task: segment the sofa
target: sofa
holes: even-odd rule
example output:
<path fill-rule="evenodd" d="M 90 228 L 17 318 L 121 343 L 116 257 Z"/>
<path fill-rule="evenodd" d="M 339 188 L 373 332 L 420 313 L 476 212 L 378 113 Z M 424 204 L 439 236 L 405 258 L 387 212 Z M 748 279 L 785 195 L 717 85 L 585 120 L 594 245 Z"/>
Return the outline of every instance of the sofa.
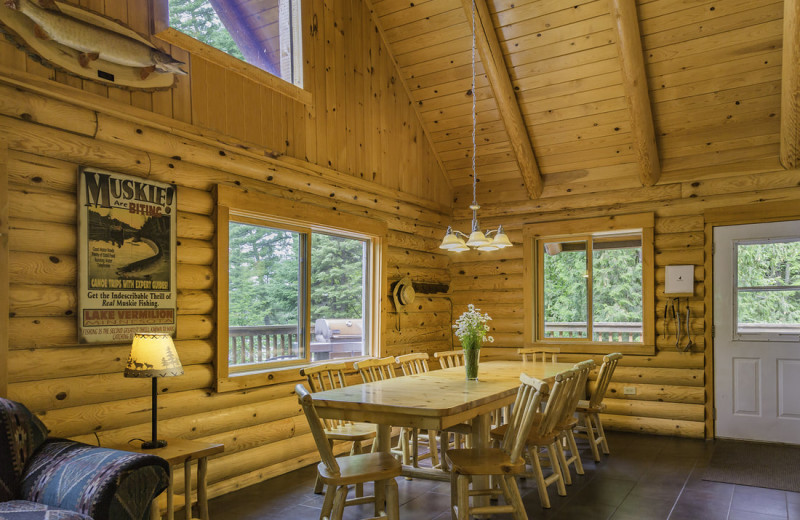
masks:
<path fill-rule="evenodd" d="M 64 439 L 48 438 L 45 425 L 20 403 L 0 398 L 0 520 L 142 520 L 149 518 L 150 504 L 168 485 L 169 464 L 160 457 L 93 446 Z"/>

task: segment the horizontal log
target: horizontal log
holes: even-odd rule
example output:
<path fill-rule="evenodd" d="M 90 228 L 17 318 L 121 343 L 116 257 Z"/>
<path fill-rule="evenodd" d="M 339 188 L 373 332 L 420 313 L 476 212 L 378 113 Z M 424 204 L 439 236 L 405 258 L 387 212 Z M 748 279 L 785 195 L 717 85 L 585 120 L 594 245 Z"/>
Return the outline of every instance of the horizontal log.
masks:
<path fill-rule="evenodd" d="M 667 419 L 623 416 L 619 415 L 601 414 L 601 419 L 605 428 L 611 430 L 625 431 L 649 434 L 664 435 L 693 438 L 704 438 L 705 431 L 704 422 L 686 421 Z"/>
<path fill-rule="evenodd" d="M 215 272 L 211 265 L 202 265 L 178 264 L 176 279 L 178 289 L 185 290 L 208 290 L 213 288 L 215 279 Z"/>
<path fill-rule="evenodd" d="M 387 279 L 391 282 L 398 280 L 404 277 L 409 277 L 414 282 L 448 284 L 450 280 L 449 270 L 445 269 L 425 268 L 420 268 L 413 266 L 395 266 L 389 265 L 386 270 Z"/>
<path fill-rule="evenodd" d="M 77 192 L 77 166 L 73 163 L 48 157 L 40 156 L 17 151 L 10 151 L 8 165 L 9 183 L 23 188 L 35 187 L 58 191 L 73 193 Z"/>
<path fill-rule="evenodd" d="M 674 334 L 668 335 L 660 335 L 656 337 L 656 345 L 658 350 L 661 351 L 674 352 L 681 355 L 688 354 L 678 350 L 676 347 L 676 338 Z M 692 336 L 693 348 L 689 351 L 698 355 L 701 355 L 705 349 L 705 340 L 703 335 L 698 335 L 696 336 Z M 681 338 L 681 343 L 682 347 L 686 347 L 687 340 L 684 334 Z"/>
<path fill-rule="evenodd" d="M 609 385 L 606 396 L 611 398 L 650 401 L 660 401 L 680 403 L 701 404 L 705 403 L 705 390 L 701 387 L 696 387 L 665 385 L 639 384 L 637 383 L 617 383 L 612 381 Z M 632 386 L 636 388 L 636 393 L 632 395 L 627 395 L 623 392 L 626 386 Z M 589 383 L 590 390 L 594 390 L 596 385 L 594 381 Z"/>
<path fill-rule="evenodd" d="M 454 311 L 460 314 L 464 310 L 458 310 L 459 306 L 465 310 L 468 303 L 473 303 L 479 306 L 485 304 L 498 303 L 502 303 L 522 305 L 523 299 L 522 290 L 484 291 L 460 290 L 454 287 L 451 296 L 454 306 Z"/>
<path fill-rule="evenodd" d="M 654 245 L 655 249 L 660 251 L 673 249 L 680 250 L 695 248 L 702 248 L 705 243 L 705 233 L 699 232 L 674 233 L 664 234 L 656 234 L 654 238 Z"/>
<path fill-rule="evenodd" d="M 618 363 L 618 367 L 641 367 L 664 368 L 704 368 L 704 355 L 695 353 L 683 353 L 668 351 L 659 351 L 655 356 L 625 355 Z M 603 356 L 590 356 L 582 354 L 559 354 L 559 361 L 576 363 L 585 359 L 592 358 L 598 366 L 602 363 Z"/>
<path fill-rule="evenodd" d="M 16 251 L 10 251 L 9 256 L 9 279 L 11 283 L 58 285 L 77 285 L 77 261 L 75 255 L 57 254 L 35 253 Z"/>
<path fill-rule="evenodd" d="M 694 284 L 694 293 L 691 298 L 701 299 L 705 297 L 705 286 L 703 282 L 698 282 Z M 665 286 L 662 284 L 656 284 L 656 288 L 655 295 L 657 300 L 664 300 L 674 295 L 669 295 L 665 294 Z"/>
<path fill-rule="evenodd" d="M 210 337 L 213 331 L 214 325 L 214 321 L 212 317 L 207 315 L 182 315 L 178 314 L 175 339 L 185 340 L 190 339 L 205 339 Z"/>
<path fill-rule="evenodd" d="M 75 314 L 77 305 L 76 298 L 76 291 L 73 287 L 61 286 L 10 284 L 8 293 L 9 311 L 9 317 L 23 317 L 36 316 L 40 317 L 55 316 L 69 316 Z"/>
<path fill-rule="evenodd" d="M 704 250 L 701 248 L 688 249 L 671 249 L 663 251 L 657 251 L 655 255 L 655 266 L 678 265 L 703 265 L 704 261 Z"/>
<path fill-rule="evenodd" d="M 310 428 L 304 414 L 246 427 L 240 427 L 221 433 L 200 437 L 199 441 L 225 444 L 225 454 L 231 454 L 242 451 L 303 435 L 310 433 Z"/>
<path fill-rule="evenodd" d="M 43 348 L 24 350 L 13 350 L 9 352 L 9 378 L 11 382 L 37 381 L 54 378 L 81 376 L 122 372 L 130 352 L 130 344 L 113 345 L 94 344 L 71 347 Z M 207 364 L 212 361 L 214 350 L 212 340 L 176 340 L 175 344 L 178 355 L 184 365 Z"/>
<path fill-rule="evenodd" d="M 661 317 L 658 318 L 655 325 L 657 334 L 662 335 L 674 335 L 677 327 L 677 320 L 670 316 L 668 323 Z M 703 315 L 691 317 L 689 328 L 690 332 L 693 336 L 697 335 L 698 336 L 703 334 L 705 330 L 705 319 Z M 685 320 L 686 316 L 685 311 L 680 318 L 681 334 L 685 336 L 686 330 Z"/>
<path fill-rule="evenodd" d="M 457 287 L 461 290 L 518 290 L 521 292 L 523 284 L 523 277 L 521 273 L 517 274 L 470 276 L 456 276 L 452 278 L 451 283 L 453 287 Z"/>
<path fill-rule="evenodd" d="M 458 275 L 463 276 L 477 276 L 519 274 L 523 272 L 524 261 L 520 258 L 514 258 L 512 259 L 501 259 L 495 262 L 488 261 L 471 263 L 463 262 L 454 262 L 450 271 L 454 277 Z"/>
<path fill-rule="evenodd" d="M 27 121 L 59 129 L 65 129 L 71 132 L 91 137 L 97 130 L 97 116 L 94 111 L 56 100 L 52 98 L 39 95 L 3 84 L 0 88 L 0 114 Z"/>
<path fill-rule="evenodd" d="M 390 230 L 387 235 L 387 241 L 390 247 L 403 248 L 419 251 L 434 251 L 444 253 L 444 251 L 437 249 L 441 241 L 436 239 L 418 236 L 413 234 L 395 230 Z"/>
<path fill-rule="evenodd" d="M 215 300 L 212 291 L 188 290 L 178 290 L 177 299 L 178 314 L 201 314 L 205 315 L 212 314 L 214 310 Z"/>
<path fill-rule="evenodd" d="M 617 366 L 611 380 L 616 383 L 644 383 L 654 385 L 695 386 L 704 387 L 704 369 L 671 368 L 643 367 Z M 595 380 L 597 376 L 597 369 L 590 374 L 590 380 Z"/>
<path fill-rule="evenodd" d="M 9 218 L 9 250 L 19 252 L 31 252 L 52 255 L 75 255 L 77 250 L 77 236 L 74 225 L 37 221 L 29 221 Z"/>
<path fill-rule="evenodd" d="M 389 246 L 387 256 L 388 265 L 422 267 L 426 268 L 447 269 L 449 265 L 449 260 L 447 255 L 430 252 L 421 251 L 405 248 L 398 248 Z"/>
<path fill-rule="evenodd" d="M 640 401 L 623 400 L 606 398 L 602 401 L 606 408 L 605 413 L 614 415 L 618 415 L 667 419 L 702 422 L 705 416 L 705 406 L 701 404 L 669 403 L 665 402 Z"/>
<path fill-rule="evenodd" d="M 121 371 L 116 373 L 40 380 L 9 384 L 9 398 L 22 402 L 32 411 L 36 413 L 57 409 L 94 404 L 108 401 L 110 395 L 119 400 L 151 395 L 151 385 L 139 378 L 126 378 Z M 213 367 L 209 365 L 184 365 L 184 375 L 170 378 L 158 378 L 159 394 L 164 394 L 212 387 L 214 379 Z"/>
<path fill-rule="evenodd" d="M 403 326 L 403 319 L 401 315 L 401 330 L 390 329 L 388 330 L 384 329 L 383 338 L 387 347 L 399 344 L 426 343 L 430 342 L 445 341 L 449 341 L 449 329 L 442 327 L 436 327 L 414 328 Z"/>
<path fill-rule="evenodd" d="M 185 238 L 181 238 L 177 240 L 177 260 L 178 264 L 206 265 L 212 265 L 215 259 L 216 251 L 211 242 L 207 241 L 197 240 Z"/>
<path fill-rule="evenodd" d="M 417 293 L 413 303 L 404 307 L 403 313 L 428 312 L 450 312 L 452 305 L 447 297 L 437 296 L 431 296 Z M 382 307 L 384 311 L 393 314 L 395 313 L 394 302 L 390 295 L 387 295 L 382 298 Z M 392 292 L 390 286 L 388 292 Z"/>
<path fill-rule="evenodd" d="M 452 350 L 460 345 L 450 343 L 449 340 L 441 340 L 439 341 L 412 343 L 404 343 L 385 346 L 381 352 L 381 356 L 398 356 L 413 353 L 428 353 L 431 357 L 429 361 L 429 367 L 433 369 L 438 367 L 438 362 L 433 357 L 433 353 L 446 350 Z"/>
<path fill-rule="evenodd" d="M 35 187 L 22 190 L 9 190 L 9 217 L 27 221 L 43 221 L 74 225 L 77 221 L 77 194 L 46 190 Z M 77 229 L 72 232 L 77 233 Z"/>

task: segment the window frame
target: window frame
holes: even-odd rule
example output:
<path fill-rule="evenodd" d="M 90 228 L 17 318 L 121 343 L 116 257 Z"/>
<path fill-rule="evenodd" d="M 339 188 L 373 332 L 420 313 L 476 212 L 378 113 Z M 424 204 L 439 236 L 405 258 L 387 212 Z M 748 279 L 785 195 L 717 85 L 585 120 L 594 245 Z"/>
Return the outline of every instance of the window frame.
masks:
<path fill-rule="evenodd" d="M 307 348 L 304 359 L 271 362 L 254 370 L 231 371 L 228 361 L 229 349 L 229 301 L 227 296 L 229 284 L 229 221 L 240 222 L 309 233 L 305 250 L 310 251 L 312 232 L 369 240 L 367 259 L 368 285 L 363 336 L 369 347 L 371 355 L 379 355 L 382 343 L 381 296 L 387 290 L 386 250 L 388 227 L 386 222 L 358 215 L 345 214 L 339 211 L 301 202 L 288 200 L 262 193 L 250 192 L 218 184 L 216 188 L 216 223 L 217 227 L 216 250 L 216 354 L 215 371 L 217 392 L 221 392 L 267 385 L 296 379 L 298 367 L 310 365 L 310 307 L 311 259 L 303 251 L 305 285 L 302 333 Z"/>
<path fill-rule="evenodd" d="M 307 54 L 309 43 L 306 36 L 306 31 L 300 30 L 298 36 L 301 43 L 301 54 L 291 57 L 295 64 L 299 64 L 304 87 L 300 87 L 245 61 L 241 60 L 196 39 L 174 28 L 169 25 L 169 0 L 152 0 L 152 35 L 168 44 L 174 45 L 188 52 L 192 56 L 201 57 L 258 83 L 270 89 L 305 105 L 311 105 L 313 101 L 312 93 L 305 88 L 309 74 Z M 301 22 L 309 11 L 307 6 L 308 2 L 301 1 Z"/>
<path fill-rule="evenodd" d="M 525 316 L 524 341 L 526 346 L 558 346 L 565 352 L 596 354 L 609 352 L 609 348 L 627 354 L 654 355 L 655 351 L 654 244 L 654 213 L 640 213 L 634 214 L 535 223 L 523 225 L 523 254 L 524 306 Z M 587 339 L 567 338 L 543 338 L 543 262 L 537 246 L 540 242 L 555 240 L 592 240 L 595 233 L 641 229 L 642 241 L 642 343 L 600 342 L 591 340 L 591 326 L 587 324 Z M 591 298 L 591 287 L 587 287 L 587 298 Z M 591 272 L 591 262 L 587 262 L 587 269 Z"/>

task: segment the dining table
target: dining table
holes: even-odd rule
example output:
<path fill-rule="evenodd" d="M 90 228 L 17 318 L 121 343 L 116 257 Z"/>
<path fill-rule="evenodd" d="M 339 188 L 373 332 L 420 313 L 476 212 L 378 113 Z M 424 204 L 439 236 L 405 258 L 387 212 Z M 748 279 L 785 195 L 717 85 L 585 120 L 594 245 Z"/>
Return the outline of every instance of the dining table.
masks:
<path fill-rule="evenodd" d="M 317 413 L 324 418 L 377 424 L 377 450 L 390 452 L 392 426 L 418 428 L 424 430 L 444 430 L 455 425 L 468 422 L 472 425 L 472 446 L 476 448 L 489 447 L 491 412 L 514 402 L 520 383 L 520 374 L 524 373 L 541 380 L 552 381 L 557 374 L 573 367 L 571 363 L 496 360 L 480 362 L 478 380 L 466 380 L 464 367 L 455 367 L 379 381 L 360 384 L 314 393 L 313 397 Z M 438 469 L 404 466 L 403 475 L 410 477 L 449 480 L 449 474 Z"/>

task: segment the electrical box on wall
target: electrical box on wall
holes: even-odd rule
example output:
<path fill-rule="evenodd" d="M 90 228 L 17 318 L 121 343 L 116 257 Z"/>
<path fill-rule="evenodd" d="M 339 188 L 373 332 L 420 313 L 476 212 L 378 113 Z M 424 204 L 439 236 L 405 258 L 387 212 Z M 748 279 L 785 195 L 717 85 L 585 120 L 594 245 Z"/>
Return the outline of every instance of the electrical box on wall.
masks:
<path fill-rule="evenodd" d="M 672 265 L 666 266 L 665 281 L 665 294 L 675 296 L 692 296 L 694 293 L 694 265 Z"/>

